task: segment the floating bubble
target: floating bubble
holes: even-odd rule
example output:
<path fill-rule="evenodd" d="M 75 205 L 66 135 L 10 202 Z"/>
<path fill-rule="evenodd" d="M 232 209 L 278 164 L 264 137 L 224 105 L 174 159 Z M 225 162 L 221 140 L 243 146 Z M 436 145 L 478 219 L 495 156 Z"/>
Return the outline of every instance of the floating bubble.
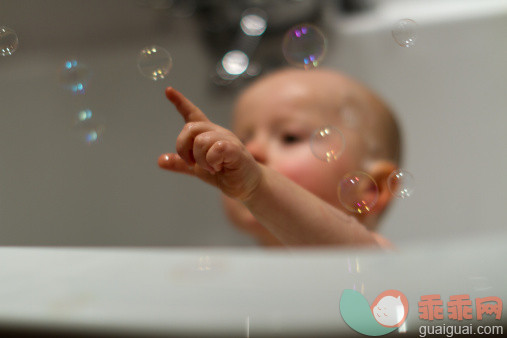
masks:
<path fill-rule="evenodd" d="M 240 26 L 242 30 L 246 35 L 251 36 L 258 36 L 262 35 L 265 31 L 267 27 L 267 16 L 265 12 L 260 9 L 255 8 L 251 8 L 244 11 L 240 22 Z"/>
<path fill-rule="evenodd" d="M 310 24 L 302 24 L 293 27 L 285 34 L 282 45 L 282 51 L 287 61 L 291 64 L 308 69 L 317 67 L 323 59 L 326 53 L 327 47 L 327 41 L 321 30 L 315 26 Z"/>
<path fill-rule="evenodd" d="M 396 197 L 401 198 L 405 198 L 410 197 L 413 193 L 415 189 L 415 181 L 413 175 L 409 172 L 403 169 L 399 169 L 392 172 L 388 177 L 387 181 L 390 192 Z"/>
<path fill-rule="evenodd" d="M 94 116 L 93 112 L 89 109 L 83 109 L 78 111 L 74 118 L 74 125 L 77 125 L 84 122 L 91 121 L 91 120 Z"/>
<path fill-rule="evenodd" d="M 17 50 L 18 46 L 18 37 L 15 31 L 6 26 L 1 26 L 0 29 L 0 55 L 4 56 L 8 56 L 11 55 Z"/>
<path fill-rule="evenodd" d="M 341 203 L 347 210 L 357 213 L 362 214 L 370 212 L 377 202 L 379 195 L 378 185 L 370 175 L 360 171 L 355 171 L 345 175 L 340 182 L 338 188 L 338 196 Z"/>
<path fill-rule="evenodd" d="M 239 50 L 232 50 L 225 54 L 222 60 L 222 66 L 225 71 L 229 74 L 234 76 L 239 75 L 243 73 L 247 70 L 249 63 L 249 59 L 247 55 L 243 52 Z"/>
<path fill-rule="evenodd" d="M 323 161 L 329 162 L 337 160 L 344 151 L 345 144 L 345 140 L 342 132 L 338 129 L 332 126 L 325 126 L 314 131 L 311 137 L 310 142 L 310 147 L 313 154 L 319 159 Z"/>
<path fill-rule="evenodd" d="M 262 71 L 262 67 L 260 63 L 255 62 L 251 62 L 243 75 L 244 77 L 251 78 L 258 76 L 261 72 Z"/>
<path fill-rule="evenodd" d="M 403 47 L 411 47 L 415 46 L 415 44 L 417 37 L 417 23 L 410 19 L 402 19 L 396 23 L 392 31 L 393 37 L 398 44 Z"/>
<path fill-rule="evenodd" d="M 172 67 L 173 63 L 172 58 L 169 52 L 163 48 L 159 46 L 154 45 L 147 47 L 143 48 L 139 53 L 137 63 L 138 63 L 138 67 L 142 75 L 155 81 L 160 80 L 165 78 L 170 71 Z"/>
<path fill-rule="evenodd" d="M 210 271 L 212 268 L 211 260 L 209 256 L 201 256 L 198 263 L 197 268 L 198 271 Z"/>
<path fill-rule="evenodd" d="M 91 109 L 85 108 L 87 109 L 82 109 L 77 112 L 74 117 L 74 121 L 73 130 L 77 136 L 80 141 L 88 145 L 97 144 L 100 140 L 105 130 L 105 125 L 103 119 L 98 118 L 92 111 Z"/>
<path fill-rule="evenodd" d="M 59 71 L 59 79 L 62 85 L 67 89 L 76 94 L 84 94 L 90 77 L 90 71 L 86 65 L 74 59 L 72 59 L 64 62 Z"/>

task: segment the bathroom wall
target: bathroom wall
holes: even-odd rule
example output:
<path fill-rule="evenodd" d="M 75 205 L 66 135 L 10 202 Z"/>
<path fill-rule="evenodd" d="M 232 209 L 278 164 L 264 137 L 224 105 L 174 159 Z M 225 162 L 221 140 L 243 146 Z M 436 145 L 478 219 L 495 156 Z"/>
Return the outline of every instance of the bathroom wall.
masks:
<path fill-rule="evenodd" d="M 159 154 L 174 150 L 175 139 L 183 124 L 181 118 L 163 96 L 163 87 L 176 86 L 205 111 L 213 121 L 226 126 L 234 93 L 213 88 L 208 74 L 217 61 L 203 43 L 200 27 L 193 18 L 167 17 L 134 1 L 0 1 L 0 24 L 17 30 L 20 48 L 14 55 L 0 58 L 0 245 L 116 245 L 141 246 L 254 245 L 253 241 L 229 225 L 221 210 L 218 191 L 192 178 L 161 171 L 155 163 Z M 323 66 L 338 68 L 370 85 L 387 99 L 396 111 L 403 127 L 405 139 L 404 167 L 416 177 L 416 193 L 409 199 L 397 201 L 383 222 L 382 232 L 396 243 L 475 235 L 481 231 L 494 232 L 502 227 L 502 213 L 507 185 L 506 137 L 504 131 L 506 125 L 507 51 L 507 8 L 498 1 L 466 1 L 474 10 L 456 10 L 459 2 L 449 0 L 422 7 L 399 5 L 396 1 L 377 2 L 370 12 L 348 17 L 330 11 L 325 18 L 325 30 L 329 35 L 329 52 Z M 166 81 L 154 82 L 142 77 L 136 66 L 137 51 L 149 44 L 159 44 L 171 52 L 175 64 Z M 73 96 L 58 83 L 58 69 L 69 56 L 88 64 L 92 75 L 85 95 Z M 91 146 L 83 144 L 72 127 L 75 112 L 87 107 L 104 121 L 105 129 L 99 142 Z M 419 23 L 417 46 L 411 48 L 398 47 L 390 34 L 391 23 L 408 16 Z"/>

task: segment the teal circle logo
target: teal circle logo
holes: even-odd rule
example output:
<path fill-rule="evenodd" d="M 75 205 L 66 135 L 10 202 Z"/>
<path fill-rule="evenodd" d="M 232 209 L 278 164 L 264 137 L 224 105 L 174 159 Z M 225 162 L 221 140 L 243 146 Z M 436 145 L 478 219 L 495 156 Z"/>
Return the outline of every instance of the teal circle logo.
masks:
<path fill-rule="evenodd" d="M 355 290 L 345 289 L 342 293 L 340 301 L 340 312 L 342 317 L 349 327 L 362 334 L 370 336 L 379 336 L 387 334 L 395 330 L 405 322 L 408 312 L 408 302 L 406 296 L 398 290 L 387 290 L 378 295 L 371 306 L 363 295 Z"/>

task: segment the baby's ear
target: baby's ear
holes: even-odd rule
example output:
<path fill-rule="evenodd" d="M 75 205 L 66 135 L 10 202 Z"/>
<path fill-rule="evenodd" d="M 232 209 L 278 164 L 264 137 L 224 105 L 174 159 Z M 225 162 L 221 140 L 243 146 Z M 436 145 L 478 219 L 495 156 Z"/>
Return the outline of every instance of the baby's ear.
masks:
<path fill-rule="evenodd" d="M 386 160 L 376 160 L 368 164 L 367 173 L 374 179 L 377 184 L 379 192 L 379 196 L 377 202 L 373 208 L 372 212 L 375 214 L 380 216 L 385 210 L 387 208 L 393 197 L 388 185 L 388 177 L 393 171 L 397 169 L 397 165 L 390 161 Z"/>

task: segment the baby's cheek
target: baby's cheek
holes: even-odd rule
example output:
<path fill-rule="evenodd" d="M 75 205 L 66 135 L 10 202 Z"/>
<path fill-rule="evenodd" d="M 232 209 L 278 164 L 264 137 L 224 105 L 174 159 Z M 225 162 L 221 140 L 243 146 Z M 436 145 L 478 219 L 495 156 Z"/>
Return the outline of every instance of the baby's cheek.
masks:
<path fill-rule="evenodd" d="M 327 201 L 334 204 L 337 199 L 337 186 L 339 179 L 339 175 L 335 169 L 330 165 L 317 159 L 310 157 L 305 157 L 301 158 L 295 158 L 280 162 L 272 169 L 274 169 L 304 188 Z"/>

